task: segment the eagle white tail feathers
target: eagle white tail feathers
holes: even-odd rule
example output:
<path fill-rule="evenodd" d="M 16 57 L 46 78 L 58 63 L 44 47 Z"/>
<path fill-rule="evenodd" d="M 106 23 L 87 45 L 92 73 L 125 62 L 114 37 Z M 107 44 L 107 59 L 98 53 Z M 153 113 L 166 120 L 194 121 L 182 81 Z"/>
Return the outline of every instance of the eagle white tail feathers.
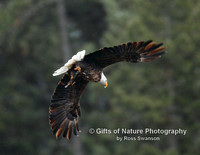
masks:
<path fill-rule="evenodd" d="M 70 69 L 71 69 L 71 68 L 73 65 L 75 63 L 82 60 L 84 58 L 85 54 L 85 50 L 79 52 L 75 55 L 69 60 L 68 61 L 65 65 L 60 68 L 53 73 L 53 76 L 57 76 L 66 72 Z"/>

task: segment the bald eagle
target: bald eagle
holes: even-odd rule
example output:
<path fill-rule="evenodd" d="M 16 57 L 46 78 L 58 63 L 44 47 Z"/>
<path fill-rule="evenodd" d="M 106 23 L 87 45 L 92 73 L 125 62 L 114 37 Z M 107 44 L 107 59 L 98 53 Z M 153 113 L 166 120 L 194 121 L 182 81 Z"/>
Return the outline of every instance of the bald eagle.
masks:
<path fill-rule="evenodd" d="M 80 99 L 81 95 L 89 81 L 94 82 L 102 83 L 106 89 L 108 84 L 107 79 L 103 72 L 104 68 L 112 64 L 123 61 L 134 63 L 141 62 L 146 62 L 154 60 L 159 58 L 165 53 L 164 48 L 162 43 L 158 44 L 154 42 L 150 41 L 131 42 L 117 46 L 107 48 L 107 47 L 96 51 L 85 56 L 85 50 L 79 52 L 75 55 L 62 67 L 54 72 L 53 77 L 64 73 L 63 78 L 59 81 L 57 86 L 52 96 L 51 103 L 49 109 L 49 121 L 53 134 L 58 138 L 61 134 L 68 139 L 70 139 L 72 131 L 76 136 L 78 130 L 79 132 L 78 119 L 81 115 L 80 110 Z"/>

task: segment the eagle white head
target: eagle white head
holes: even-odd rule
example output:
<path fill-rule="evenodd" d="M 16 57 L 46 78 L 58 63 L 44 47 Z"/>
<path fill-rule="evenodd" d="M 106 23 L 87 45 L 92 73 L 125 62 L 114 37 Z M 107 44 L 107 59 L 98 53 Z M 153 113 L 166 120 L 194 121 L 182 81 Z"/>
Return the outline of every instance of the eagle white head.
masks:
<path fill-rule="evenodd" d="M 98 81 L 104 85 L 104 89 L 105 88 L 108 86 L 107 79 L 104 74 L 103 72 L 102 72 L 100 81 Z"/>

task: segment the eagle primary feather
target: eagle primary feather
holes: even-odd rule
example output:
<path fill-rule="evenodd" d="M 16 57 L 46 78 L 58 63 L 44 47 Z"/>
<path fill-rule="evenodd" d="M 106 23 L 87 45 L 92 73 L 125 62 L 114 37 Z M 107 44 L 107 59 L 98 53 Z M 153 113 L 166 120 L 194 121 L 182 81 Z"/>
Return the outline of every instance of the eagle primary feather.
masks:
<path fill-rule="evenodd" d="M 49 122 L 53 133 L 58 138 L 61 134 L 68 139 L 70 139 L 72 131 L 76 136 L 78 130 L 79 132 L 78 120 L 81 114 L 80 111 L 80 98 L 88 82 L 99 82 L 103 84 L 107 84 L 107 79 L 103 73 L 103 68 L 115 63 L 123 61 L 135 63 L 140 62 L 145 62 L 154 60 L 159 58 L 165 53 L 164 49 L 163 44 L 157 44 L 151 41 L 145 41 L 147 42 L 140 41 L 142 42 L 131 42 L 129 43 L 107 48 L 107 47 L 104 48 L 89 54 L 85 56 L 85 51 L 81 51 L 74 56 L 62 67 L 56 71 L 53 75 L 56 76 L 65 73 L 63 77 L 59 82 L 52 96 L 51 103 L 49 109 Z"/>

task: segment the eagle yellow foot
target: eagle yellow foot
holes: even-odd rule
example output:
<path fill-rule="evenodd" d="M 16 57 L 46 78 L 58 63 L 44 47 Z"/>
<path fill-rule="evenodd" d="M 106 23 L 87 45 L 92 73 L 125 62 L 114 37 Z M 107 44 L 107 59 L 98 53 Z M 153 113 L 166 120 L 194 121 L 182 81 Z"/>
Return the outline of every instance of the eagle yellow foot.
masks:
<path fill-rule="evenodd" d="M 73 70 L 79 70 L 77 71 L 81 72 L 81 68 L 79 67 L 77 67 Z"/>
<path fill-rule="evenodd" d="M 72 74 L 70 78 L 72 80 L 74 78 Z"/>
<path fill-rule="evenodd" d="M 76 82 L 73 82 L 71 85 L 73 86 Z"/>

